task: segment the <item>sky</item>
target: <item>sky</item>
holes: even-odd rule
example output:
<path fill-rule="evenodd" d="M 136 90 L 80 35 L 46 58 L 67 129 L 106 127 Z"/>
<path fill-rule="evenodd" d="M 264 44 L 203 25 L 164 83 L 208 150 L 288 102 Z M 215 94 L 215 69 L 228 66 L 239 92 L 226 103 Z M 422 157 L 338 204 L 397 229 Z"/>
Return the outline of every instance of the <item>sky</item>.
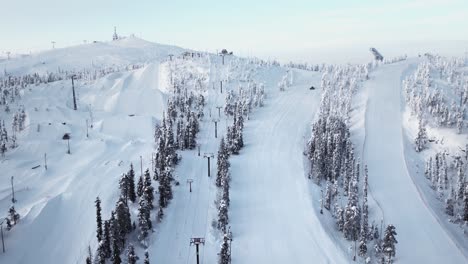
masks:
<path fill-rule="evenodd" d="M 390 1 L 368 0 L 357 1 L 317 0 L 238 0 L 234 1 L 212 0 L 185 1 L 179 0 L 141 0 L 135 1 L 123 0 L 0 0 L 0 56 L 7 51 L 24 53 L 52 48 L 51 41 L 55 41 L 58 48 L 95 40 L 110 40 L 116 25 L 119 35 L 135 35 L 150 41 L 205 51 L 214 51 L 225 48 L 243 56 L 255 56 L 282 60 L 309 61 L 321 62 L 338 60 L 344 57 L 351 61 L 354 57 L 369 56 L 369 47 L 375 47 L 385 55 L 396 55 L 433 49 L 463 55 L 468 49 L 468 0 L 394 0 Z"/>

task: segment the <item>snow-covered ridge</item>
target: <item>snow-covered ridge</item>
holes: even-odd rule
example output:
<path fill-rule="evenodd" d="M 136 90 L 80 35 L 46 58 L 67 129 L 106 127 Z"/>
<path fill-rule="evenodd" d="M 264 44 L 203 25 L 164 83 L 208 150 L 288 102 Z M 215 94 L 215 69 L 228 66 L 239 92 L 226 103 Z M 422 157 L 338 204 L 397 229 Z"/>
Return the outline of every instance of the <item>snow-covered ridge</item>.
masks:
<path fill-rule="evenodd" d="M 55 72 L 59 70 L 69 70 L 98 69 L 113 66 L 124 66 L 139 63 L 144 63 L 163 60 L 170 54 L 177 55 L 187 50 L 179 47 L 153 43 L 136 37 L 129 37 L 114 41 L 100 42 L 85 44 L 63 48 L 58 48 L 6 60 L 0 61 L 0 68 L 2 72 L 14 75 L 32 73 L 36 73 L 43 74 L 49 72 Z"/>

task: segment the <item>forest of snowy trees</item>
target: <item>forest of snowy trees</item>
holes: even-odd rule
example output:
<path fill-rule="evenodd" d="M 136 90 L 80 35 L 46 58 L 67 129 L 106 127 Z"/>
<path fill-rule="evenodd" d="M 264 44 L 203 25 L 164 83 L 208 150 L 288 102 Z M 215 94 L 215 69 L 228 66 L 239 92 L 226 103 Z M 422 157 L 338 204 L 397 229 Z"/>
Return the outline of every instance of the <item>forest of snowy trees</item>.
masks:
<path fill-rule="evenodd" d="M 349 118 L 351 99 L 359 85 L 359 82 L 368 78 L 368 74 L 374 65 L 369 64 L 359 66 L 329 66 L 324 71 L 321 83 L 323 91 L 319 117 L 312 127 L 311 137 L 307 145 L 306 153 L 310 164 L 310 170 L 309 177 L 322 188 L 322 195 L 320 212 L 323 213 L 323 209 L 329 211 L 331 216 L 335 218 L 337 229 L 342 232 L 345 239 L 354 242 L 354 260 L 358 255 L 366 262 L 370 262 L 372 258 L 390 263 L 396 252 L 395 245 L 397 241 L 395 237 L 396 233 L 394 225 L 389 225 L 382 237 L 383 231 L 375 221 L 369 222 L 369 209 L 367 200 L 368 188 L 368 169 L 364 165 L 364 175 L 361 175 L 362 166 L 354 151 L 354 146 L 350 138 L 349 123 Z"/>
<path fill-rule="evenodd" d="M 408 106 L 411 110 L 411 114 L 422 120 L 423 125 L 428 124 L 435 127 L 455 127 L 458 133 L 462 133 L 466 122 L 466 106 L 468 102 L 468 84 L 466 80 L 466 72 L 460 70 L 465 64 L 462 59 L 448 59 L 438 56 L 427 55 L 428 60 L 419 64 L 414 74 L 410 75 L 403 81 L 403 85 L 406 101 Z"/>
<path fill-rule="evenodd" d="M 90 249 L 87 263 L 105 264 L 108 259 L 114 264 L 125 263 L 135 263 L 139 259 L 131 242 L 126 249 L 126 244 L 129 234 L 134 233 L 143 247 L 148 247 L 147 238 L 153 230 L 155 224 L 163 220 L 165 209 L 173 198 L 173 185 L 177 184 L 174 177 L 174 169 L 180 159 L 177 150 L 194 149 L 196 145 L 196 136 L 199 130 L 199 120 L 204 117 L 203 110 L 205 103 L 202 93 L 205 88 L 200 81 L 200 76 L 195 77 L 190 71 L 177 71 L 177 64 L 175 60 L 172 66 L 179 75 L 173 74 L 170 96 L 167 107 L 167 114 L 163 113 L 162 122 L 155 125 L 154 133 L 155 145 L 157 149 L 153 162 L 154 166 L 153 177 L 148 169 L 136 179 L 133 165 L 130 165 L 130 170 L 121 177 L 119 181 L 120 195 L 118 200 L 109 220 L 102 221 L 100 201 L 99 196 L 96 200 L 96 214 L 98 247 L 93 258 Z M 149 263 L 148 251 L 145 255 L 145 263 Z M 127 261 L 122 260 L 123 252 L 127 257 Z M 137 215 L 131 215 L 132 211 L 137 211 Z M 150 216 L 154 210 L 158 212 Z"/>
<path fill-rule="evenodd" d="M 461 143 L 456 151 L 444 147 L 444 138 L 439 138 L 435 135 L 429 135 L 427 128 L 442 128 L 454 130 L 458 134 L 466 134 L 467 115 L 466 110 L 468 103 L 468 83 L 465 60 L 461 58 L 448 59 L 437 55 L 425 54 L 426 59 L 419 64 L 414 74 L 408 76 L 403 82 L 406 102 L 412 114 L 418 121 L 418 128 L 414 144 L 416 152 L 420 152 L 429 149 L 431 145 L 438 150 L 425 154 L 426 160 L 424 173 L 437 198 L 445 204 L 445 212 L 451 222 L 459 224 L 466 233 L 468 219 L 468 199 L 466 179 L 466 174 L 468 170 L 468 145 Z"/>

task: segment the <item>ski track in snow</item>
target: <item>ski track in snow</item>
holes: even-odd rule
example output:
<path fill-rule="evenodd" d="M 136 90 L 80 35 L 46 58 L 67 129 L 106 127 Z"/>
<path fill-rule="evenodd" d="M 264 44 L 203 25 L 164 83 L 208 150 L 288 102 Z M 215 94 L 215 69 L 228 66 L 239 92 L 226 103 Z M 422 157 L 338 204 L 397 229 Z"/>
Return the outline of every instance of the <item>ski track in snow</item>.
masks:
<path fill-rule="evenodd" d="M 232 174 L 230 220 L 233 232 L 233 263 L 309 263 L 313 261 L 319 263 L 348 263 L 349 261 L 322 227 L 312 203 L 308 185 L 311 184 L 304 175 L 303 158 L 303 136 L 319 106 L 320 92 L 308 90 L 311 84 L 318 85 L 321 77 L 318 73 L 297 72 L 301 74 L 298 78 L 299 85 L 295 85 L 280 93 L 274 89 L 269 89 L 273 94 L 269 94 L 265 107 L 260 109 L 246 125 L 244 137 L 245 147 L 238 156 L 232 156 Z"/>
<path fill-rule="evenodd" d="M 404 63 L 380 66 L 372 75 L 372 79 L 365 83 L 369 92 L 366 113 L 366 137 L 364 158 L 369 170 L 369 184 L 373 197 L 382 207 L 385 213 L 385 225 L 392 223 L 396 226 L 398 244 L 396 259 L 399 263 L 466 263 L 467 259 L 446 231 L 432 214 L 431 210 L 423 200 L 416 186 L 408 172 L 404 155 L 404 143 L 402 126 L 401 97 L 401 77 L 408 64 Z"/>
<path fill-rule="evenodd" d="M 4 61 L 0 64 L 14 73 L 45 72 L 61 67 L 66 70 L 134 63 L 151 62 L 141 69 L 109 74 L 88 85 L 77 80 L 78 111 L 71 110 L 69 81 L 62 81 L 26 88 L 21 104 L 27 105 L 28 127 L 19 134 L 19 147 L 8 152 L 0 164 L 5 172 L 0 175 L 0 214 L 7 212 L 11 199 L 9 177 L 15 174 L 16 208 L 23 218 L 11 232 L 5 232 L 6 254 L 0 254 L 0 263 L 55 263 L 59 258 L 62 263 L 83 263 L 88 245 L 96 249 L 94 199 L 98 194 L 102 199 L 103 218 L 107 220 L 118 196 L 118 179 L 133 161 L 136 176 L 140 176 L 139 157 L 154 152 L 153 136 L 154 122 L 162 117 L 167 97 L 159 62 L 170 54 L 183 52 L 180 48 L 154 44 L 132 38 L 116 42 L 92 44 L 50 51 L 21 60 Z M 239 155 L 231 157 L 231 202 L 229 213 L 233 234 L 232 249 L 233 263 L 352 263 L 351 259 L 343 251 L 342 235 L 325 223 L 334 220 L 320 218 L 316 204 L 320 191 L 305 176 L 303 152 L 306 134 L 320 104 L 321 92 L 309 90 L 310 85 L 319 86 L 321 73 L 293 70 L 295 84 L 280 93 L 276 85 L 285 72 L 278 67 L 262 66 L 254 77 L 255 81 L 264 83 L 267 96 L 264 107 L 253 110 L 250 120 L 245 120 L 244 138 L 245 144 Z M 414 175 L 409 174 L 405 156 L 405 142 L 402 125 L 401 78 L 411 61 L 381 66 L 372 73 L 372 79 L 363 83 L 367 96 L 364 125 L 363 162 L 369 169 L 369 198 L 381 211 L 386 224 L 395 224 L 397 233 L 397 263 L 467 263 L 466 251 L 457 244 L 431 207 L 431 201 L 421 193 Z M 216 197 L 218 191 L 214 183 L 216 175 L 216 155 L 211 161 L 211 179 L 207 175 L 207 161 L 203 156 L 204 152 L 216 154 L 221 136 L 233 119 L 221 116 L 216 140 L 212 119 L 218 117 L 216 106 L 223 105 L 226 93 L 219 94 L 219 81 L 227 78 L 227 66 L 221 66 L 219 56 L 211 56 L 216 62 L 201 67 L 210 67 L 210 80 L 206 96 L 205 117 L 201 122 L 197 141 L 201 146 L 201 156 L 197 156 L 197 150 L 179 151 L 182 159 L 174 175 L 180 186 L 173 186 L 174 194 L 162 222 L 156 224 L 148 240 L 151 263 L 195 263 L 195 246 L 190 246 L 190 237 L 204 237 L 207 242 L 199 247 L 201 263 L 216 263 L 221 241 L 220 232 L 211 223 L 217 218 Z M 89 117 L 87 105 L 92 105 L 95 123 L 88 139 L 85 134 L 84 123 Z M 71 155 L 65 155 L 65 145 L 61 138 L 64 132 L 72 132 Z M 47 151 L 49 170 L 31 170 L 32 166 L 42 164 L 43 153 Z M 237 90 L 240 80 L 234 80 L 222 88 Z M 143 157 L 144 169 L 151 167 L 149 156 Z M 137 253 L 142 260 L 143 248 L 137 245 Z M 194 179 L 191 193 L 186 179 Z M 36 131 L 36 125 L 41 125 L 41 132 Z M 153 220 L 157 214 L 155 209 L 152 213 Z"/>

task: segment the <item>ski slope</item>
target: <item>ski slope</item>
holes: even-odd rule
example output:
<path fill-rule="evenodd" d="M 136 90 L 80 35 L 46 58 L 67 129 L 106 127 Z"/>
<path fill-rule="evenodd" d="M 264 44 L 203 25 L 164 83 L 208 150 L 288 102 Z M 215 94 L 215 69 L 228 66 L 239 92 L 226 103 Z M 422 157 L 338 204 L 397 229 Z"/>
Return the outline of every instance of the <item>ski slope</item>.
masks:
<path fill-rule="evenodd" d="M 308 187 L 310 183 L 305 176 L 302 153 L 304 144 L 304 136 L 320 104 L 320 90 L 309 90 L 310 85 L 319 86 L 321 75 L 317 73 L 294 71 L 295 84 L 284 92 L 279 92 L 278 89 L 269 90 L 272 94 L 268 99 L 266 105 L 246 123 L 244 138 L 245 147 L 238 156 L 232 158 L 232 174 L 230 219 L 233 232 L 232 253 L 234 263 L 326 263 L 348 263 L 341 250 L 327 234 L 320 222 Z"/>
<path fill-rule="evenodd" d="M 100 54 L 103 65 L 125 65 L 138 62 L 153 61 L 141 69 L 125 72 L 115 72 L 90 83 L 77 80 L 75 84 L 78 100 L 78 111 L 73 110 L 71 96 L 71 85 L 69 80 L 31 86 L 24 90 L 21 101 L 9 106 L 14 110 L 20 103 L 25 106 L 27 114 L 26 128 L 18 136 L 19 147 L 8 151 L 0 163 L 3 172 L 0 176 L 0 216 L 5 217 L 11 202 L 10 176 L 14 176 L 15 187 L 16 209 L 21 216 L 20 222 L 9 232 L 5 232 L 5 243 L 6 253 L 0 255 L 0 263 L 58 263 L 82 263 L 86 257 L 88 245 L 96 249 L 96 229 L 94 201 L 98 195 L 102 199 L 103 218 L 108 219 L 118 197 L 118 178 L 129 169 L 130 163 L 134 164 L 137 177 L 140 173 L 140 156 L 143 156 L 143 168 L 151 168 L 150 156 L 153 151 L 154 122 L 161 119 L 167 97 L 159 88 L 159 59 L 165 58 L 169 52 L 177 52 L 179 48 L 162 48 L 158 50 L 159 45 L 134 38 L 119 41 L 92 44 L 50 51 L 22 59 L 15 59 L 1 62 L 7 71 L 19 74 L 46 71 L 56 71 L 56 67 L 79 69 L 93 67 L 91 59 L 95 54 Z M 71 155 L 66 154 L 68 144 L 61 138 L 65 133 L 70 133 Z M 48 171 L 43 168 L 44 153 L 47 153 Z M 86 120 L 94 126 L 89 128 L 89 137 L 86 137 Z M 41 165 L 37 170 L 31 168 Z M 49 63 L 41 64 L 44 59 Z M 5 123 L 10 124 L 8 118 Z"/>
<path fill-rule="evenodd" d="M 396 226 L 398 244 L 396 259 L 397 263 L 467 263 L 467 258 L 457 246 L 451 236 L 438 222 L 428 205 L 422 198 L 406 167 L 404 149 L 405 142 L 403 137 L 402 122 L 401 87 L 401 81 L 406 70 L 411 65 L 411 60 L 407 62 L 380 66 L 372 75 L 370 80 L 364 84 L 368 92 L 365 128 L 366 139 L 364 145 L 364 162 L 368 165 L 369 175 L 369 186 L 373 197 L 383 210 L 385 225 L 392 224 Z"/>
<path fill-rule="evenodd" d="M 171 77 L 163 62 L 169 54 L 178 54 L 186 50 L 180 48 L 151 43 L 134 37 L 112 42 L 102 42 L 55 50 L 0 62 L 0 67 L 11 73 L 18 74 L 55 72 L 57 68 L 68 70 L 99 69 L 103 67 L 123 66 L 135 63 L 145 66 L 136 70 L 115 72 L 93 81 L 76 80 L 78 111 L 73 111 L 69 80 L 31 86 L 24 90 L 21 101 L 10 105 L 14 110 L 22 103 L 27 111 L 26 129 L 18 135 L 19 148 L 9 150 L 0 161 L 0 216 L 4 217 L 11 203 L 10 177 L 15 176 L 16 208 L 22 218 L 11 232 L 5 232 L 6 254 L 0 254 L 0 263 L 84 263 L 88 244 L 96 250 L 96 226 L 94 200 L 99 195 L 102 201 L 103 219 L 108 219 L 118 197 L 118 180 L 133 162 L 137 178 L 140 174 L 140 155 L 143 159 L 143 169 L 151 168 L 150 156 L 155 150 L 153 134 L 155 123 L 162 119 L 168 97 L 167 82 Z M 208 62 L 186 60 L 186 64 L 209 72 L 208 88 L 205 93 L 206 105 L 197 140 L 201 147 L 201 157 L 196 150 L 178 152 L 182 159 L 175 169 L 174 178 L 181 184 L 173 186 L 174 198 L 166 209 L 163 221 L 155 224 L 148 241 L 151 263 L 195 263 L 195 247 L 189 244 L 191 237 L 204 237 L 207 243 L 199 248 L 201 263 L 217 263 L 221 240 L 220 231 L 212 224 L 217 218 L 216 200 L 218 191 L 215 186 L 216 156 L 220 139 L 233 120 L 222 113 L 219 117 L 216 107 L 224 105 L 226 93 L 219 92 L 219 80 L 227 80 L 223 90 L 236 90 L 251 78 L 258 84 L 263 83 L 267 97 L 263 108 L 254 109 L 245 121 L 244 138 L 245 146 L 238 155 L 231 157 L 231 203 L 229 211 L 229 224 L 233 233 L 232 250 L 233 263 L 351 263 L 351 258 L 345 251 L 348 244 L 334 228 L 334 223 L 318 213 L 320 192 L 306 177 L 302 154 L 306 135 L 320 104 L 320 90 L 308 90 L 311 85 L 319 87 L 321 73 L 292 70 L 294 84 L 281 93 L 277 86 L 287 69 L 277 66 L 255 64 L 229 68 L 229 57 L 223 67 L 220 56 L 210 55 Z M 369 168 L 370 200 L 379 206 L 386 224 L 394 224 L 398 230 L 397 263 L 467 263 L 466 254 L 434 215 L 429 203 L 422 198 L 405 162 L 405 140 L 402 126 L 401 79 L 413 61 L 381 66 L 374 71 L 361 92 L 367 93 L 365 121 L 361 117 L 355 130 L 365 131 L 363 161 Z M 135 244 L 138 255 L 142 258 L 144 250 L 133 233 L 128 239 Z M 66 142 L 61 139 L 64 133 L 71 133 L 71 155 L 66 154 Z M 211 160 L 211 179 L 207 175 L 207 159 L 202 157 L 206 153 L 216 154 Z M 86 119 L 94 124 L 86 137 Z M 214 135 L 214 119 L 218 119 L 218 139 Z M 48 159 L 48 171 L 43 166 L 44 152 Z M 187 179 L 194 179 L 190 193 Z M 3 113 L 8 127 L 12 123 Z M 378 209 L 370 206 L 371 215 Z M 151 219 L 157 218 L 154 210 Z"/>
<path fill-rule="evenodd" d="M 220 105 L 224 102 L 224 94 L 220 94 L 218 88 L 213 89 L 211 84 L 205 95 L 206 100 L 205 115 L 200 124 L 200 130 L 197 136 L 197 142 L 200 146 L 200 157 L 197 149 L 178 152 L 182 158 L 181 162 L 176 166 L 175 175 L 175 180 L 180 182 L 180 186 L 173 186 L 174 197 L 166 211 L 163 221 L 157 227 L 148 250 L 150 257 L 151 263 L 196 263 L 196 257 L 195 245 L 190 246 L 190 238 L 195 237 L 205 238 L 205 245 L 200 246 L 200 259 L 202 263 L 216 263 L 219 249 L 219 242 L 216 235 L 217 231 L 213 229 L 211 223 L 217 216 L 215 203 L 217 188 L 214 183 L 216 175 L 216 156 L 211 158 L 210 167 L 211 177 L 208 177 L 208 169 L 207 160 L 203 155 L 211 153 L 216 155 L 221 137 L 225 132 L 227 118 L 222 118 L 218 125 L 217 138 L 215 138 L 215 128 L 212 120 L 218 117 L 218 112 L 215 106 Z M 188 179 L 192 179 L 192 192 L 189 191 Z M 216 78 L 216 74 L 211 73 L 211 82 Z M 213 63 L 212 67 L 220 66 Z M 209 113 L 211 108 L 211 118 Z M 140 255 L 144 255 L 142 250 Z"/>

